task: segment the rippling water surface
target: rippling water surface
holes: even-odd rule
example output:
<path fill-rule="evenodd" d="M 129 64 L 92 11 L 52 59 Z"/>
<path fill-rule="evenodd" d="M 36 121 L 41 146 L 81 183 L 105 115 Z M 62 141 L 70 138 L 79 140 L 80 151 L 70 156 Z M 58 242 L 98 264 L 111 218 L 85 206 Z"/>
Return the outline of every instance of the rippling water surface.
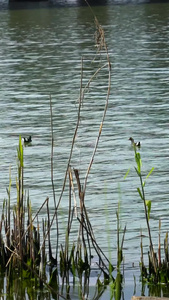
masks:
<path fill-rule="evenodd" d="M 142 143 L 141 152 L 143 168 L 145 176 L 153 166 L 154 171 L 146 184 L 146 196 L 148 200 L 152 200 L 151 221 L 152 233 L 156 245 L 158 237 L 158 219 L 162 219 L 162 232 L 166 232 L 168 228 L 168 219 L 169 201 L 168 196 L 169 178 L 168 174 L 169 140 L 169 4 L 141 5 L 107 6 L 93 8 L 95 13 L 104 28 L 112 65 L 112 83 L 110 100 L 106 119 L 98 150 L 89 179 L 85 200 L 95 232 L 101 246 L 108 253 L 110 240 L 113 251 L 113 261 L 116 262 L 116 212 L 119 198 L 121 202 L 120 215 L 122 229 L 126 224 L 127 228 L 125 239 L 125 262 L 130 266 L 133 261 L 137 266 L 140 258 L 140 228 L 147 235 L 143 204 L 137 193 L 139 182 L 134 169 L 134 154 L 128 139 L 131 135 Z M 17 173 L 16 168 L 16 151 L 19 135 L 26 136 L 32 135 L 33 140 L 32 147 L 25 147 L 25 187 L 29 193 L 34 211 L 42 204 L 46 197 L 50 197 L 51 212 L 53 208 L 50 168 L 51 138 L 50 113 L 50 94 L 53 104 L 54 146 L 54 170 L 56 193 L 58 199 L 62 185 L 76 123 L 79 92 L 80 86 L 81 58 L 84 58 L 84 77 L 88 78 L 92 71 L 96 69 L 96 63 L 91 63 L 95 54 L 94 39 L 95 28 L 92 15 L 89 9 L 85 7 L 67 8 L 48 8 L 12 10 L 0 10 L 0 123 L 1 127 L 0 142 L 0 190 L 1 204 L 5 196 L 9 181 L 9 169 L 11 165 L 12 181 L 11 201 L 14 205 L 16 201 L 15 177 Z M 76 141 L 72 163 L 72 167 L 79 168 L 81 178 L 84 178 L 93 149 L 104 107 L 107 85 L 105 71 L 98 76 L 98 85 L 94 84 L 89 94 L 85 99 L 80 126 Z M 62 199 L 60 216 L 62 223 L 61 240 L 65 227 L 65 223 L 68 204 L 67 195 Z M 130 167 L 130 172 L 124 181 L 124 175 Z M 148 242 L 145 238 L 145 247 Z"/>

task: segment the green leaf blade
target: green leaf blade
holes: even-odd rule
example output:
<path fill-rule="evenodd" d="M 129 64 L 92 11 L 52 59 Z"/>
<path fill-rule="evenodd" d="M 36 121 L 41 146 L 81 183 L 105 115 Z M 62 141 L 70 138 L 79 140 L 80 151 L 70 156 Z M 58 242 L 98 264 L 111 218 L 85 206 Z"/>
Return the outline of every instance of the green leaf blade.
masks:
<path fill-rule="evenodd" d="M 137 188 L 137 190 L 142 200 L 143 200 L 143 196 L 140 190 L 140 188 Z"/>

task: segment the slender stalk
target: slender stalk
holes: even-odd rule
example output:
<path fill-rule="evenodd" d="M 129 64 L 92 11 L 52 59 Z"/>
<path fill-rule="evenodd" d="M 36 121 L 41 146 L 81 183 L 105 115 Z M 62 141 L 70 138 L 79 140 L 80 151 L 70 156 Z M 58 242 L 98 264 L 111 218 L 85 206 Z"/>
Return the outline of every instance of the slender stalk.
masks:
<path fill-rule="evenodd" d="M 53 159 L 54 153 L 54 143 L 53 128 L 53 116 L 52 105 L 51 94 L 50 96 L 50 115 L 51 125 L 50 123 L 51 127 L 51 177 L 52 187 L 53 195 L 55 210 L 56 208 L 56 201 L 55 192 L 54 177 Z"/>
<path fill-rule="evenodd" d="M 80 116 L 82 104 L 83 99 L 84 95 L 82 94 L 81 93 L 79 100 L 79 105 L 78 110 L 77 121 L 73 137 L 71 147 L 69 156 L 67 166 L 63 183 L 62 188 L 58 202 L 56 206 L 55 211 L 52 218 L 50 226 L 50 229 L 52 225 L 58 210 L 65 188 L 67 177 L 67 176 L 69 169 L 72 156 L 75 142 L 76 137 L 80 122 Z M 49 232 L 48 230 L 45 237 L 45 239 L 46 239 Z M 42 244 L 43 246 L 43 243 Z"/>
<path fill-rule="evenodd" d="M 49 201 L 45 202 L 47 203 L 47 217 L 48 215 L 47 221 L 48 227 L 47 227 L 49 231 L 48 238 L 49 253 L 49 259 L 51 262 L 52 258 L 52 250 L 51 246 L 50 233 L 49 226 L 50 228 L 50 220 L 49 205 Z"/>
<path fill-rule="evenodd" d="M 148 232 L 150 244 L 150 251 L 152 255 L 154 268 L 155 269 L 155 273 L 157 272 L 157 268 L 155 258 L 154 248 L 153 246 L 151 234 L 150 226 L 149 222 L 147 209 L 145 195 L 143 183 L 142 176 L 140 172 L 140 181 L 142 190 L 142 194 L 143 198 L 144 208 L 146 220 Z"/>
<path fill-rule="evenodd" d="M 58 253 L 59 237 L 59 229 L 58 220 L 56 204 L 55 190 L 54 179 L 53 164 L 54 148 L 54 144 L 53 127 L 53 116 L 52 105 L 51 94 L 50 96 L 50 113 L 51 119 L 50 117 L 51 121 L 51 177 L 52 187 L 54 203 L 55 210 L 56 224 L 57 235 L 56 248 L 56 262 L 57 260 Z M 50 225 L 48 231 L 49 234 L 50 229 Z"/>
<path fill-rule="evenodd" d="M 135 158 L 137 164 L 137 168 L 135 168 L 140 180 L 141 189 L 141 193 L 139 189 L 139 193 L 143 201 L 144 205 L 145 216 L 147 225 L 148 232 L 150 245 L 150 252 L 152 259 L 155 272 L 156 274 L 157 272 L 156 260 L 155 255 L 152 240 L 150 227 L 148 215 L 146 201 L 144 187 L 143 178 L 142 180 L 141 165 L 141 160 L 140 153 L 137 153 L 136 148 L 136 146 L 134 146 Z"/>
<path fill-rule="evenodd" d="M 99 49 L 102 49 L 102 47 L 105 49 L 107 57 L 107 64 L 106 64 L 108 67 L 108 86 L 106 100 L 102 118 L 97 138 L 96 139 L 95 146 L 93 150 L 93 153 L 91 157 L 90 162 L 88 166 L 85 178 L 83 187 L 83 191 L 84 195 L 85 195 L 88 178 L 90 172 L 98 146 L 100 137 L 101 135 L 103 126 L 105 119 L 108 106 L 109 98 L 110 94 L 111 82 L 111 65 L 107 47 L 105 40 L 104 31 L 100 25 L 96 17 L 95 18 L 95 22 L 99 38 L 97 40 L 97 44 L 99 45 Z"/>
<path fill-rule="evenodd" d="M 161 233 L 161 220 L 159 220 L 159 235 L 158 250 L 158 263 L 160 269 L 161 267 L 161 243 L 160 239 Z"/>
<path fill-rule="evenodd" d="M 107 262 L 110 263 L 110 262 L 104 253 L 98 245 L 96 241 L 93 237 L 91 233 L 88 229 L 85 223 L 84 225 L 84 221 L 82 224 L 81 221 L 79 218 L 77 218 L 80 223 L 81 223 L 84 228 L 88 233 L 88 234 L 90 237 L 94 248 L 96 252 L 102 263 L 102 264 L 107 270 L 109 273 L 109 270 L 106 265 L 104 261 L 101 257 L 100 253 L 101 253 Z"/>

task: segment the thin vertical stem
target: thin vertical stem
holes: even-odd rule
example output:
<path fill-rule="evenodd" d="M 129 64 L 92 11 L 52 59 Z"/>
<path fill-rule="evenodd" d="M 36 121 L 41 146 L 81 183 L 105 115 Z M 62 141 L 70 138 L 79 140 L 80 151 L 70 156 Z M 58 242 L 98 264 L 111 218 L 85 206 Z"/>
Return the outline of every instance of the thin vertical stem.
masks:
<path fill-rule="evenodd" d="M 54 144 L 53 127 L 53 116 L 52 105 L 51 94 L 50 97 L 50 108 L 51 130 L 51 178 L 52 186 L 53 196 L 54 202 L 55 212 L 54 216 L 56 217 L 56 227 L 57 233 L 56 250 L 56 262 L 57 260 L 58 252 L 59 236 L 59 230 L 58 219 L 56 203 L 55 190 L 53 170 L 53 164 L 54 148 Z M 49 234 L 51 226 L 49 226 L 47 231 Z"/>
<path fill-rule="evenodd" d="M 148 216 L 146 202 L 144 188 L 141 172 L 139 174 L 140 180 L 142 191 L 142 193 L 144 205 L 145 214 L 147 226 L 149 238 L 150 244 L 150 249 L 153 260 L 153 263 L 155 272 L 156 274 L 157 270 L 155 259 L 155 256 L 152 240 L 150 226 Z"/>

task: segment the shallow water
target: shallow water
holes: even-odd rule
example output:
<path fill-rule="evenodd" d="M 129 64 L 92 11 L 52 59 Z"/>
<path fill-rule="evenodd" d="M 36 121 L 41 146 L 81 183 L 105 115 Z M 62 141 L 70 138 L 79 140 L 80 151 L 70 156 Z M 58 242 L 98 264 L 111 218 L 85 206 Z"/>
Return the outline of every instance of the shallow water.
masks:
<path fill-rule="evenodd" d="M 162 220 L 162 233 L 168 231 L 168 156 L 169 136 L 168 117 L 169 105 L 168 101 L 169 89 L 169 4 L 159 4 L 153 5 L 141 4 L 143 5 L 106 6 L 92 8 L 104 28 L 112 65 L 112 81 L 111 94 L 106 119 L 95 160 L 89 178 L 85 200 L 96 236 L 100 245 L 107 254 L 110 250 L 109 241 L 111 245 L 113 263 L 116 263 L 116 213 L 119 198 L 121 202 L 120 215 L 122 229 L 127 226 L 124 246 L 125 262 L 129 268 L 133 262 L 137 267 L 140 259 L 140 228 L 147 235 L 146 224 L 144 216 L 143 204 L 137 193 L 139 182 L 134 169 L 134 153 L 128 139 L 131 135 L 143 144 L 140 150 L 145 177 L 153 166 L 155 168 L 146 185 L 146 196 L 148 200 L 152 200 L 151 221 L 152 234 L 156 245 L 158 240 L 158 219 Z M 54 139 L 54 160 L 56 197 L 59 197 L 66 168 L 77 118 L 77 110 L 80 85 L 81 60 L 83 56 L 85 68 L 84 79 L 89 77 L 96 64 L 91 64 L 95 52 L 94 41 L 95 28 L 92 15 L 89 9 L 85 7 L 66 7 L 62 8 L 52 8 L 0 10 L 0 37 L 1 41 L 0 52 L 0 114 L 1 118 L 0 153 L 0 191 L 1 203 L 6 195 L 6 188 L 9 182 L 9 169 L 11 165 L 12 180 L 11 202 L 16 203 L 16 151 L 19 135 L 26 136 L 32 135 L 33 142 L 31 147 L 25 147 L 25 188 L 29 193 L 34 212 L 38 209 L 48 195 L 50 199 L 51 214 L 53 210 L 50 165 L 51 143 L 50 108 L 50 94 L 52 99 L 53 111 Z M 91 90 L 84 102 L 81 122 L 75 145 L 72 167 L 80 169 L 80 178 L 84 179 L 98 131 L 104 105 L 107 86 L 105 71 L 98 79 L 99 85 Z M 63 236 L 68 203 L 66 194 L 61 203 L 61 210 L 60 215 L 61 223 L 60 242 Z M 130 167 L 130 171 L 125 181 L 124 176 Z M 144 243 L 147 250 L 148 241 L 146 237 Z M 76 237 L 76 227 L 73 231 Z M 52 239 L 55 243 L 55 233 Z"/>

